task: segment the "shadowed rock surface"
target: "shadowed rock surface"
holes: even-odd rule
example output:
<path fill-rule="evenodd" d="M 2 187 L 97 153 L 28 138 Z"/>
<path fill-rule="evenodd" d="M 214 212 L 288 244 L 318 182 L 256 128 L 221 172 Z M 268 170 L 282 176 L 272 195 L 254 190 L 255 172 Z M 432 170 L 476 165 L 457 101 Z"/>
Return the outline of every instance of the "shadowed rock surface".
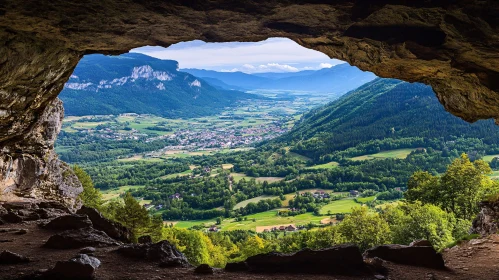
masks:
<path fill-rule="evenodd" d="M 65 230 L 78 229 L 83 228 L 87 228 L 92 226 L 92 222 L 90 221 L 86 215 L 65 215 L 56 218 L 47 223 L 42 226 L 46 229 L 50 229 Z"/>
<path fill-rule="evenodd" d="M 491 235 L 492 234 L 496 234 L 499 230 L 499 202 L 481 202 L 480 205 L 481 210 L 473 222 L 472 226 L 471 233 L 479 234 L 483 236 Z"/>
<path fill-rule="evenodd" d="M 187 259 L 181 252 L 177 250 L 175 246 L 168 241 L 164 240 L 157 243 L 137 244 L 124 245 L 117 250 L 116 252 L 121 255 L 126 257 L 138 259 L 147 260 L 155 262 L 161 262 L 161 266 L 166 267 L 182 266 L 186 267 L 190 266 L 190 265 Z"/>
<path fill-rule="evenodd" d="M 56 263 L 55 267 L 51 269 L 44 273 L 40 278 L 45 279 L 76 279 L 80 280 L 93 279 L 95 272 L 101 263 L 97 258 L 89 256 L 85 254 L 81 254 L 73 258 L 68 261 L 60 261 Z"/>
<path fill-rule="evenodd" d="M 67 249 L 80 248 L 89 246 L 98 247 L 115 246 L 120 244 L 108 236 L 102 231 L 96 230 L 92 228 L 81 228 L 83 229 L 72 230 L 68 230 L 54 235 L 50 237 L 47 241 L 44 246 L 48 248 L 59 249 Z"/>
<path fill-rule="evenodd" d="M 499 18 L 499 2 L 494 0 L 473 1 L 454 0 L 407 1 L 403 0 L 288 1 L 142 1 L 92 0 L 83 2 L 74 0 L 56 0 L 48 2 L 7 0 L 0 3 L 0 140 L 0 190 L 3 200 L 31 200 L 39 198 L 57 200 L 73 208 L 80 206 L 77 196 L 82 190 L 81 185 L 67 165 L 59 161 L 53 150 L 54 140 L 60 129 L 63 113 L 62 105 L 57 96 L 81 57 L 90 53 L 118 54 L 143 45 L 168 46 L 178 42 L 198 39 L 210 42 L 235 41 L 257 41 L 272 37 L 288 37 L 303 46 L 317 50 L 383 77 L 397 78 L 412 82 L 421 82 L 431 84 L 440 101 L 448 111 L 468 121 L 489 118 L 499 119 Z"/>
<path fill-rule="evenodd" d="M 95 209 L 89 207 L 83 206 L 75 213 L 79 214 L 88 216 L 88 217 L 92 223 L 94 228 L 101 231 L 105 232 L 108 236 L 112 238 L 126 243 L 130 242 L 131 233 L 129 229 L 118 223 L 110 220 L 102 216 L 102 214 Z"/>
<path fill-rule="evenodd" d="M 362 255 L 358 247 L 353 245 L 338 245 L 327 249 L 315 250 L 305 249 L 296 253 L 292 254 L 274 253 L 262 254 L 250 257 L 243 262 L 229 265 L 225 270 L 232 271 L 243 271 L 246 267 L 250 272 L 269 273 L 297 273 L 326 274 L 360 274 L 367 273 L 368 270 L 363 260 Z"/>
<path fill-rule="evenodd" d="M 13 264 L 30 262 L 30 259 L 24 256 L 20 255 L 16 253 L 11 252 L 7 250 L 5 250 L 0 253 L 0 264 Z"/>
<path fill-rule="evenodd" d="M 368 250 L 364 253 L 364 257 L 369 258 L 379 258 L 388 261 L 401 264 L 426 267 L 437 269 L 445 269 L 445 264 L 442 255 L 436 251 L 432 246 L 418 246 L 390 245 L 381 245 Z"/>

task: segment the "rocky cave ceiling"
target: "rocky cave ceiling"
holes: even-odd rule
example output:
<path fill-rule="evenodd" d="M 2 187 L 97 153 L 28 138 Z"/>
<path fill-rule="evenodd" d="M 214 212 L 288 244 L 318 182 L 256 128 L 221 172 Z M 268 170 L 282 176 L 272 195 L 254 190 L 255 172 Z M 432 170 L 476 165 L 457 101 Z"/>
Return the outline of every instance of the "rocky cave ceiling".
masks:
<path fill-rule="evenodd" d="M 120 54 L 133 48 L 148 45 L 168 46 L 173 43 L 198 39 L 210 42 L 235 41 L 259 41 L 271 37 L 287 37 L 306 47 L 320 51 L 333 58 L 337 58 L 382 77 L 396 78 L 412 82 L 421 82 L 432 85 L 440 101 L 449 112 L 470 122 L 490 118 L 499 119 L 499 0 L 391 0 L 285 1 L 281 0 L 249 1 L 235 1 L 215 0 L 208 1 L 110 0 L 2 0 L 0 5 L 0 170 L 9 161 L 16 152 L 42 158 L 51 153 L 63 113 L 57 96 L 81 57 L 91 53 Z M 45 159 L 35 169 L 47 170 L 49 160 Z"/>

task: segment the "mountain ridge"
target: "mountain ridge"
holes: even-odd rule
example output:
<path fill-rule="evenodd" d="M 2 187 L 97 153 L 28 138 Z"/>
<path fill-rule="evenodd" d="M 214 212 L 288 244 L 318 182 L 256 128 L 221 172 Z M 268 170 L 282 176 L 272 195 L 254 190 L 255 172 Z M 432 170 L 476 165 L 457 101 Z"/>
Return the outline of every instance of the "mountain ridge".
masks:
<path fill-rule="evenodd" d="M 193 117 L 213 114 L 222 110 L 227 106 L 234 106 L 239 100 L 261 98 L 255 95 L 237 91 L 222 89 L 211 85 L 204 80 L 187 73 L 179 71 L 178 62 L 173 60 L 163 60 L 136 53 L 130 53 L 118 56 L 92 55 L 83 57 L 59 96 L 63 101 L 67 115 L 95 115 L 129 113 L 146 113 L 169 117 Z"/>

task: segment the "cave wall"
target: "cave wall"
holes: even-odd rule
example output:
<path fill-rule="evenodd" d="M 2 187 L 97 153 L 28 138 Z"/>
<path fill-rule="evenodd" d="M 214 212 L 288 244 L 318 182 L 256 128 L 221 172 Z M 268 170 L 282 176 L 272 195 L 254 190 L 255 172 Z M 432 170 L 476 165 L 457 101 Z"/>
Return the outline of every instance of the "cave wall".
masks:
<path fill-rule="evenodd" d="M 206 1 L 112 0 L 53 0 L 49 1 L 29 0 L 0 0 L 0 199 L 39 198 L 49 194 L 69 197 L 66 203 L 76 203 L 74 197 L 81 191 L 81 187 L 65 164 L 60 162 L 53 151 L 53 142 L 60 128 L 63 111 L 57 96 L 81 57 L 91 53 L 118 54 L 143 45 L 158 45 L 166 47 L 173 43 L 198 39 L 210 42 L 239 41 L 259 41 L 271 37 L 287 37 L 306 47 L 320 51 L 333 58 L 341 59 L 380 76 L 430 84 L 445 108 L 453 114 L 471 122 L 481 119 L 493 118 L 499 121 L 499 2 L 495 0 L 399 0 L 275 1 L 239 1 L 217 0 Z"/>

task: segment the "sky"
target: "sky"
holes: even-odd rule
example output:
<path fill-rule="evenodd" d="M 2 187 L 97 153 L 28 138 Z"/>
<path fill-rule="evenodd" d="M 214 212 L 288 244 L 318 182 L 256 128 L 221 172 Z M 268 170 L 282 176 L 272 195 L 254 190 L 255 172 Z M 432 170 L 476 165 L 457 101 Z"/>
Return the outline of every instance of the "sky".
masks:
<path fill-rule="evenodd" d="M 190 68 L 204 69 L 220 71 L 233 72 L 239 71 L 247 73 L 278 72 L 295 72 L 305 70 L 316 70 L 324 68 L 329 68 L 333 66 L 345 62 L 331 58 L 320 52 L 302 47 L 290 39 L 282 38 L 270 38 L 264 41 L 252 42 L 207 43 L 199 40 L 179 43 L 172 45 L 167 48 L 152 46 L 148 46 L 134 49 L 130 52 L 142 53 L 154 57 L 162 59 L 169 59 L 178 61 L 181 69 Z"/>

